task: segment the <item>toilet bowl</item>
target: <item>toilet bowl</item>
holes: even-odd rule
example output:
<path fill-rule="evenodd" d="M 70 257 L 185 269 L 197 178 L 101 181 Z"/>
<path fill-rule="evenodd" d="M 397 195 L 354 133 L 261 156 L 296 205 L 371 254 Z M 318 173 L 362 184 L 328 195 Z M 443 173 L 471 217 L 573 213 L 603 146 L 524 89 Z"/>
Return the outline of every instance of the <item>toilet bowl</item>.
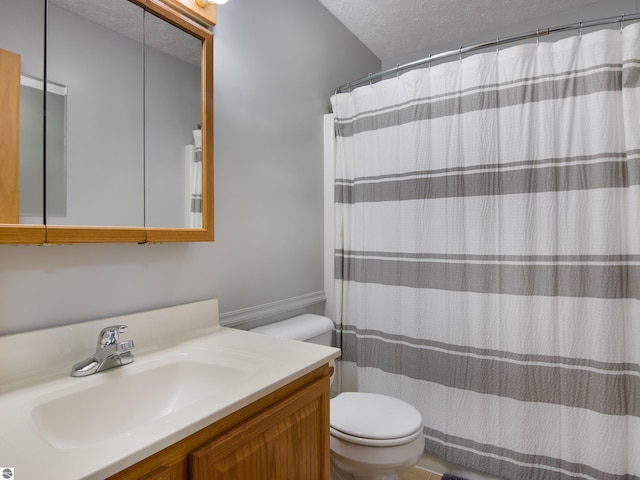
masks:
<path fill-rule="evenodd" d="M 331 400 L 330 413 L 331 434 L 330 438 L 331 452 L 331 470 L 332 480 L 349 480 L 353 479 L 370 480 L 396 480 L 399 473 L 414 466 L 422 455 L 424 447 L 424 438 L 422 434 L 422 417 L 416 409 L 404 401 L 384 395 L 360 392 L 343 392 Z"/>
<path fill-rule="evenodd" d="M 331 480 L 396 480 L 399 473 L 414 466 L 422 455 L 424 447 L 423 427 L 421 414 L 412 406 L 406 402 L 386 395 L 360 392 L 342 392 L 330 401 L 330 424 Z M 331 333 L 334 323 L 326 317 L 310 314 L 305 314 L 296 317 L 253 329 L 251 331 L 281 338 L 288 338 L 322 344 L 331 345 Z"/>

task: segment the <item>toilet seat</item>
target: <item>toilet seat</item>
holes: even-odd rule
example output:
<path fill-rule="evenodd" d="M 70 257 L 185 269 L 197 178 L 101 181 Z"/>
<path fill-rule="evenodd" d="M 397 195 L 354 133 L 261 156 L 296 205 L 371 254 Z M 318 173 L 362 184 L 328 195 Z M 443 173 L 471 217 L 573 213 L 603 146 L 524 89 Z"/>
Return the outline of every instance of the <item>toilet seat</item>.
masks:
<path fill-rule="evenodd" d="M 401 400 L 389 396 L 377 394 L 360 392 L 344 392 L 334 398 L 330 401 L 330 417 L 331 435 L 356 444 L 370 446 L 392 446 L 406 444 L 421 436 L 423 427 L 421 414 L 411 405 Z"/>
<path fill-rule="evenodd" d="M 403 445 L 411 442 L 422 436 L 422 430 L 420 429 L 413 434 L 409 436 L 393 439 L 371 439 L 354 436 L 346 434 L 332 427 L 330 429 L 330 435 L 334 437 L 348 442 L 353 444 L 365 446 L 384 447 L 389 447 Z"/>

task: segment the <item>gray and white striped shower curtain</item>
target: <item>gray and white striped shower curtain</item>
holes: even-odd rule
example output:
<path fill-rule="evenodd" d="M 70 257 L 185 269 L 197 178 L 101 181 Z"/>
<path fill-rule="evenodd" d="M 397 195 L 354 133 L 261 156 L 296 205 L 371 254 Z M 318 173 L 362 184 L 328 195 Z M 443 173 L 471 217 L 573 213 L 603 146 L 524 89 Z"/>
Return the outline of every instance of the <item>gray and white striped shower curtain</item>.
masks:
<path fill-rule="evenodd" d="M 521 45 L 414 71 L 332 97 L 336 131 L 336 257 L 337 319 L 344 359 L 356 363 L 358 390 L 396 395 L 417 407 L 423 415 L 427 454 L 508 479 L 580 479 L 613 480 L 640 479 L 640 24 L 605 30 L 548 43 Z"/>

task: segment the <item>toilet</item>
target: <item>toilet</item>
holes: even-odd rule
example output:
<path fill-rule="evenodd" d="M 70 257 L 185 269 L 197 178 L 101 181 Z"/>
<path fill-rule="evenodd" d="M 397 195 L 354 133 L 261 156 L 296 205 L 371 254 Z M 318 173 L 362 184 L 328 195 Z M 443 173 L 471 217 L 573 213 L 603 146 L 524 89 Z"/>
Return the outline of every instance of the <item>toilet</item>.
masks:
<path fill-rule="evenodd" d="M 396 480 L 399 474 L 415 465 L 423 453 L 424 443 L 422 417 L 418 410 L 406 402 L 386 395 L 360 392 L 342 392 L 330 401 L 330 424 L 331 480 Z M 303 314 L 289 319 L 252 329 L 251 331 L 279 338 L 287 338 L 330 346 L 334 323 L 327 317 L 311 314 Z"/>

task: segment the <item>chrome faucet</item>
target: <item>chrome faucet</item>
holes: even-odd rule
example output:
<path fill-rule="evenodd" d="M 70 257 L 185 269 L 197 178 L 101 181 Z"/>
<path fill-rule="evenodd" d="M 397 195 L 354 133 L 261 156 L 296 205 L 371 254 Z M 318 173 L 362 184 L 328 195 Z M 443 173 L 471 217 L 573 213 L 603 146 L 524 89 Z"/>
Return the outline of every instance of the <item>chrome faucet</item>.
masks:
<path fill-rule="evenodd" d="M 95 354 L 80 362 L 73 366 L 71 370 L 71 376 L 87 376 L 101 371 L 131 363 L 135 360 L 132 351 L 134 344 L 133 340 L 118 342 L 119 334 L 124 332 L 128 329 L 126 325 L 114 325 L 102 329 L 99 335 Z"/>

